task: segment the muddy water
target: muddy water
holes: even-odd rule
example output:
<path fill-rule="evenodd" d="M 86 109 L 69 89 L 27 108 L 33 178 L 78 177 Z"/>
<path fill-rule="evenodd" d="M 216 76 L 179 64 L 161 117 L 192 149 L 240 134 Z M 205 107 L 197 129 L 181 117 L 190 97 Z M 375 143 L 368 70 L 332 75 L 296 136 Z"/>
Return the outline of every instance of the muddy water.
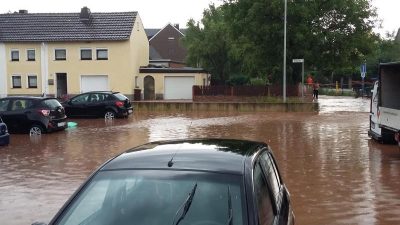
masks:
<path fill-rule="evenodd" d="M 259 113 L 255 114 L 231 113 L 205 113 L 137 114 L 126 120 L 118 120 L 108 123 L 101 119 L 76 119 L 78 126 L 61 132 L 45 135 L 38 139 L 32 139 L 25 135 L 12 135 L 11 146 L 0 148 L 0 223 L 9 225 L 30 224 L 35 221 L 48 222 L 67 199 L 92 171 L 109 158 L 129 148 L 146 142 L 179 138 L 193 138 L 206 137 L 247 139 L 267 142 L 273 149 L 284 179 L 291 193 L 296 217 L 296 224 L 400 224 L 400 152 L 397 146 L 381 145 L 370 140 L 367 135 L 369 101 L 364 99 L 323 97 L 319 100 L 321 113 Z"/>

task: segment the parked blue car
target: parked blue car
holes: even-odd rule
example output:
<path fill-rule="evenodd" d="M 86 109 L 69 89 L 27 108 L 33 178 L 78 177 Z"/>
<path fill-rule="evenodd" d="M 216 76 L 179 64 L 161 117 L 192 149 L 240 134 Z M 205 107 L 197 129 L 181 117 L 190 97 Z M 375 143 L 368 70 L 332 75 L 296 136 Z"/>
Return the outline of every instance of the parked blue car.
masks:
<path fill-rule="evenodd" d="M 7 125 L 3 122 L 1 116 L 0 118 L 0 146 L 7 145 L 9 144 L 9 135 Z"/>

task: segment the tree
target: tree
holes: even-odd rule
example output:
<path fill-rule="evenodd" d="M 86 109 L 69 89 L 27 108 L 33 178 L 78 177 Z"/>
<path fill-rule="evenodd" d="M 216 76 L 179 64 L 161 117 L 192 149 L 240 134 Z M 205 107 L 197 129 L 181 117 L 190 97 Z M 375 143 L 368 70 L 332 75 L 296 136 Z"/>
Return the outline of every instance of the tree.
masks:
<path fill-rule="evenodd" d="M 189 52 L 189 62 L 198 61 L 204 67 L 210 68 L 221 80 L 226 80 L 232 72 L 243 74 L 249 77 L 269 78 L 272 82 L 282 81 L 283 47 L 283 18 L 284 6 L 282 0 L 226 0 L 222 6 L 216 8 L 212 5 L 205 11 L 202 21 L 204 27 L 201 29 L 199 23 L 189 22 L 189 28 L 185 42 Z M 317 71 L 331 78 L 336 74 L 350 73 L 356 71 L 363 60 L 374 51 L 376 36 L 372 31 L 377 13 L 368 0 L 288 0 L 288 38 L 287 43 L 288 83 L 298 82 L 301 78 L 295 74 L 291 59 L 296 58 L 304 58 L 306 63 L 306 69 Z"/>
<path fill-rule="evenodd" d="M 209 71 L 213 75 L 212 77 L 215 82 L 225 81 L 229 79 L 229 76 L 235 63 L 230 59 L 228 54 L 229 50 L 229 37 L 226 33 L 226 27 L 224 23 L 224 13 L 223 8 L 216 8 L 214 5 L 210 5 L 208 9 L 204 11 L 203 15 L 202 24 L 198 23 L 191 19 L 187 24 L 188 28 L 185 36 L 183 39 L 183 43 L 188 50 L 187 63 L 193 66 L 200 66 Z"/>

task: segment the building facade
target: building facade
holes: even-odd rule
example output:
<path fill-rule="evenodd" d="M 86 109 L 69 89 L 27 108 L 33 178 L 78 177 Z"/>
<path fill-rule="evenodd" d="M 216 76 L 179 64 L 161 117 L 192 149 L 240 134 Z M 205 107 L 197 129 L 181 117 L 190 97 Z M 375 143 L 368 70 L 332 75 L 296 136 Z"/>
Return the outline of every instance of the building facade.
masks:
<path fill-rule="evenodd" d="M 108 90 L 119 91 L 131 97 L 138 84 L 139 68 L 149 64 L 149 43 L 141 20 L 137 12 L 97 13 L 91 13 L 88 7 L 83 7 L 80 13 L 38 13 L 32 14 L 22 11 L 18 13 L 0 14 L 0 96 L 15 95 L 43 95 L 59 97 L 76 95 L 83 92 L 95 90 Z"/>

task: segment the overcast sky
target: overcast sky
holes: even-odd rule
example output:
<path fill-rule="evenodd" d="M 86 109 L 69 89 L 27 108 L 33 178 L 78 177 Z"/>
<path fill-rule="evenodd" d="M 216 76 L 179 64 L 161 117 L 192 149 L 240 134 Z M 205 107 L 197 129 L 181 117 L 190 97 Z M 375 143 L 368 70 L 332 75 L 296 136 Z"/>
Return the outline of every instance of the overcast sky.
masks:
<path fill-rule="evenodd" d="M 80 12 L 81 7 L 88 6 L 92 12 L 132 11 L 138 11 L 145 28 L 162 28 L 168 23 L 179 23 L 181 27 L 185 27 L 188 20 L 192 18 L 198 21 L 202 18 L 202 12 L 210 3 L 221 4 L 221 0 L 110 0 L 32 0 L 1 0 L 0 13 L 14 12 L 20 9 L 25 9 L 32 13 L 43 12 Z M 376 30 L 381 33 L 396 31 L 400 26 L 400 0 L 372 0 L 373 5 L 377 7 L 379 16 L 383 21 L 383 29 Z"/>

